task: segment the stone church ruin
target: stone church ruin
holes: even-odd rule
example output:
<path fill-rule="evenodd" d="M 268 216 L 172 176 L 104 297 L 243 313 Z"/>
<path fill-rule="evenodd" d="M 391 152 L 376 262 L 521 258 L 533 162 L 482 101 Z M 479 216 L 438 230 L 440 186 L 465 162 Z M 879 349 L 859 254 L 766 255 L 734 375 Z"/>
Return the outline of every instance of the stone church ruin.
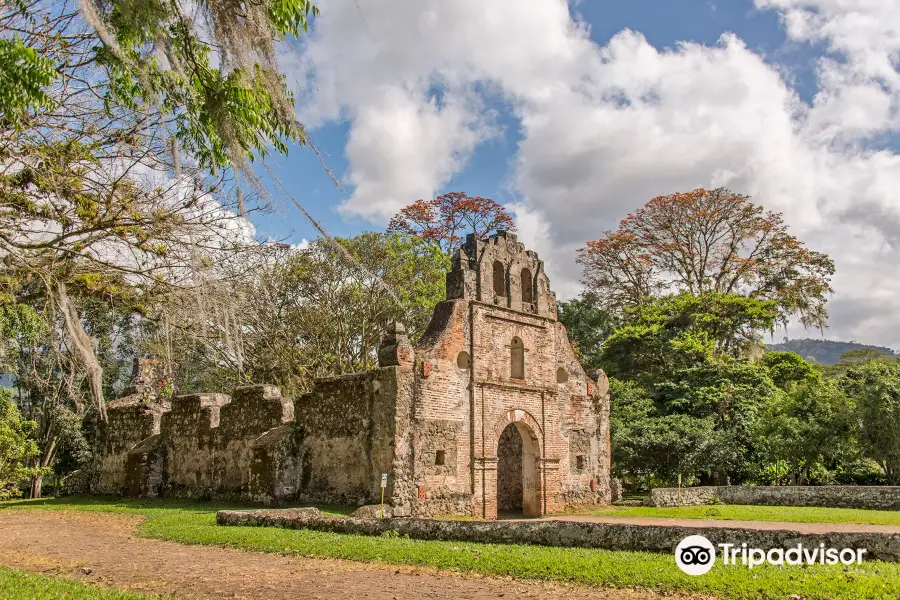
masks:
<path fill-rule="evenodd" d="M 467 515 L 492 519 L 505 513 L 536 517 L 572 506 L 606 504 L 610 501 L 609 399 L 607 378 L 601 371 L 589 377 L 579 363 L 556 312 L 556 299 L 537 253 L 526 250 L 512 233 L 502 232 L 483 240 L 471 235 L 455 253 L 446 283 L 446 300 L 439 303 L 420 342 L 413 348 L 401 324 L 392 324 L 378 352 L 379 368 L 370 371 L 317 380 L 312 390 L 295 400 L 284 398 L 275 386 L 261 385 L 238 388 L 231 394 L 191 394 L 162 400 L 147 392 L 154 361 L 140 360 L 128 394 L 110 403 L 91 483 L 92 492 L 133 496 L 242 499 L 270 504 L 328 502 L 371 504 L 380 501 L 382 473 L 388 473 L 385 499 L 396 516 Z"/>

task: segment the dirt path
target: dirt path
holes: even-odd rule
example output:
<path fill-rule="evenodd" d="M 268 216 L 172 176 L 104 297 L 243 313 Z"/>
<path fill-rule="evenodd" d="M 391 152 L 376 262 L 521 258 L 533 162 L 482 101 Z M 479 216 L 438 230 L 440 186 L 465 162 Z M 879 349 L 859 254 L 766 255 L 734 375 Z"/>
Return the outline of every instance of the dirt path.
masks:
<path fill-rule="evenodd" d="M 388 566 L 327 559 L 308 559 L 214 547 L 194 546 L 135 537 L 137 518 L 70 512 L 4 511 L 0 516 L 0 564 L 32 571 L 73 577 L 90 583 L 192 599 L 299 600 L 356 600 L 363 598 L 386 600 L 419 600 L 426 598 L 442 600 L 529 599 L 620 599 L 659 598 L 651 593 L 626 590 L 599 590 L 570 585 L 438 572 L 432 569 Z"/>
<path fill-rule="evenodd" d="M 629 517 L 585 515 L 564 515 L 556 517 L 547 517 L 546 520 L 556 520 L 586 522 L 641 525 L 674 526 L 683 527 L 702 528 L 706 527 L 763 530 L 787 530 L 805 533 L 884 533 L 900 535 L 900 526 L 894 525 L 884 525 L 841 523 L 811 523 L 768 521 L 729 520 L 645 517 Z"/>

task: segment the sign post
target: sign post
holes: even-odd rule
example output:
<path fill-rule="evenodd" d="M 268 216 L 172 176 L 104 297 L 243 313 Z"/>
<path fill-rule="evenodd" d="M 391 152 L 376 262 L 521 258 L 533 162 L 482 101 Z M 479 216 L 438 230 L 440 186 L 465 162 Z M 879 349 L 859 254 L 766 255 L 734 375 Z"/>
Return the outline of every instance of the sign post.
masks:
<path fill-rule="evenodd" d="M 384 498 L 385 490 L 387 486 L 387 481 L 388 473 L 382 473 L 381 478 L 381 518 L 384 519 Z"/>

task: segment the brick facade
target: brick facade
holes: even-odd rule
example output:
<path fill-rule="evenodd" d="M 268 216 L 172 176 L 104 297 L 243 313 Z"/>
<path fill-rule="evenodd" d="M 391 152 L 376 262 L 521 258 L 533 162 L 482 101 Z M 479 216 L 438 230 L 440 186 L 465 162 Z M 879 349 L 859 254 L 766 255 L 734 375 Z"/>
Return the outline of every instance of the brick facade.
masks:
<path fill-rule="evenodd" d="M 504 461 L 498 461 L 498 449 L 504 430 L 513 423 L 521 439 L 523 506 L 524 516 L 538 516 L 576 504 L 609 503 L 609 400 L 606 376 L 599 372 L 597 382 L 589 378 L 578 362 L 562 324 L 557 321 L 555 296 L 537 254 L 524 248 L 511 233 L 502 232 L 484 241 L 470 236 L 454 256 L 452 269 L 447 278 L 447 300 L 437 306 L 433 321 L 415 351 L 415 362 L 430 367 L 414 369 L 417 397 L 416 420 L 424 425 L 436 420 L 456 424 L 457 436 L 444 452 L 455 452 L 453 474 L 433 465 L 432 441 L 423 428 L 418 429 L 416 478 L 425 489 L 425 497 L 412 511 L 417 514 L 431 514 L 428 504 L 449 496 L 472 495 L 471 514 L 489 519 L 497 516 L 498 481 L 508 481 L 507 473 L 497 473 Z"/>
<path fill-rule="evenodd" d="M 464 514 L 491 519 L 497 518 L 498 484 L 522 493 L 521 502 L 512 502 L 526 516 L 538 516 L 576 505 L 610 503 L 609 397 L 606 376 L 599 371 L 592 380 L 579 364 L 562 324 L 557 321 L 555 296 L 537 254 L 526 250 L 511 233 L 501 232 L 483 241 L 471 236 L 455 254 L 447 280 L 447 299 L 436 306 L 432 321 L 416 347 L 412 348 L 401 325 L 392 325 L 379 352 L 378 370 L 323 380 L 294 402 L 281 398 L 276 388 L 261 386 L 236 391 L 232 398 L 218 394 L 177 397 L 164 407 L 144 400 L 111 405 L 94 488 L 105 492 L 246 498 L 270 503 L 316 501 L 370 503 L 380 500 L 380 473 L 388 473 L 386 497 L 396 515 Z M 518 435 L 507 434 L 518 462 L 511 471 L 508 456 L 498 457 L 501 437 L 512 426 Z"/>

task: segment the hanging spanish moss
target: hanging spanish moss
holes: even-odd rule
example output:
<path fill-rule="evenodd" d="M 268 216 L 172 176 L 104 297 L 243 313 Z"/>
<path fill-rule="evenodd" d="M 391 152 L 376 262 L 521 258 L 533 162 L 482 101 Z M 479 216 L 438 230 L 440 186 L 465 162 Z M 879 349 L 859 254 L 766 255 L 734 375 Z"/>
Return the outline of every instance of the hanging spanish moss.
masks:
<path fill-rule="evenodd" d="M 102 385 L 102 369 L 95 355 L 91 339 L 82 327 L 81 320 L 76 309 L 69 299 L 66 286 L 63 282 L 58 282 L 56 286 L 56 300 L 64 319 L 65 329 L 72 343 L 75 355 L 88 375 L 92 390 L 97 406 L 100 420 L 105 423 L 107 419 L 105 402 Z"/>
<path fill-rule="evenodd" d="M 247 218 L 247 212 L 244 200 L 243 192 L 241 188 L 239 183 L 237 183 L 236 188 L 237 206 L 238 204 L 239 213 L 243 218 Z"/>

